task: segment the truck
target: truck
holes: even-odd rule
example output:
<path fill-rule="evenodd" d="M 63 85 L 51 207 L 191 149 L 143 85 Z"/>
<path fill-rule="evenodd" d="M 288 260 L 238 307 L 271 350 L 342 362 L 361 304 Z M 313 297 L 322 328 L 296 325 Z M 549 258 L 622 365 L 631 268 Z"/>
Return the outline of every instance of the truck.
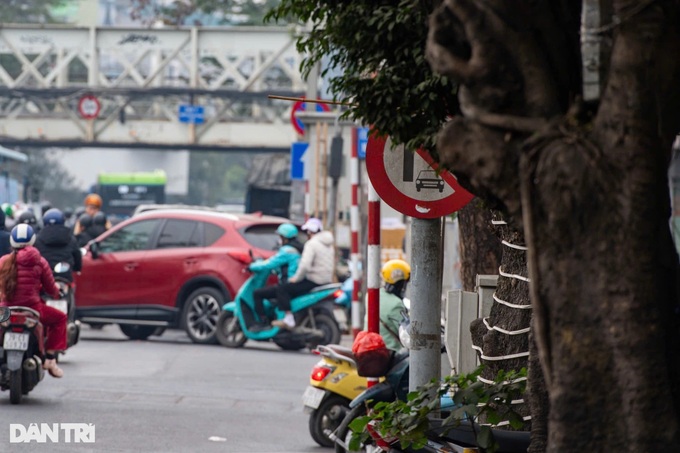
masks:
<path fill-rule="evenodd" d="M 165 191 L 167 179 L 165 172 L 161 170 L 150 172 L 99 173 L 94 191 L 101 196 L 103 203 L 102 210 L 110 217 L 126 218 L 131 216 L 139 204 L 164 204 L 166 196 Z"/>

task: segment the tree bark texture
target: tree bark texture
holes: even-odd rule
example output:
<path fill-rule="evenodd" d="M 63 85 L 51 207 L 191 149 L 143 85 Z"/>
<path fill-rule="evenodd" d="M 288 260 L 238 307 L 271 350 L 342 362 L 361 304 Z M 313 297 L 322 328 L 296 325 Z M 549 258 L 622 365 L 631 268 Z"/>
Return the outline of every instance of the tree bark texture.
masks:
<path fill-rule="evenodd" d="M 492 212 L 484 201 L 475 197 L 471 202 L 458 212 L 460 243 L 461 273 L 461 279 L 463 286 L 463 290 L 472 292 L 476 291 L 476 275 L 485 274 L 493 275 L 497 274 L 501 255 L 500 241 L 494 233 L 492 226 Z"/>
<path fill-rule="evenodd" d="M 612 42 L 602 97 L 597 105 L 580 104 L 580 2 L 561 0 L 446 0 L 431 18 L 428 57 L 434 69 L 458 80 L 462 115 L 445 124 L 438 141 L 439 159 L 475 194 L 500 207 L 508 219 L 521 225 L 527 244 L 534 337 L 547 388 L 547 451 L 560 453 L 582 451 L 678 451 L 680 438 L 680 325 L 678 310 L 678 260 L 669 230 L 670 205 L 667 172 L 673 138 L 680 130 L 680 2 L 676 0 L 610 0 L 613 17 L 602 18 L 606 26 L 596 31 Z"/>
<path fill-rule="evenodd" d="M 519 370 L 528 366 L 529 343 L 529 331 L 531 320 L 531 305 L 529 297 L 529 285 L 527 273 L 526 254 L 523 234 L 505 223 L 500 217 L 495 217 L 496 223 L 493 229 L 498 236 L 497 242 L 503 244 L 503 249 L 497 287 L 494 296 L 494 301 L 489 317 L 475 320 L 470 326 L 473 344 L 478 348 L 481 363 L 485 365 L 481 377 L 487 382 L 493 381 L 500 370 Z M 525 402 L 512 407 L 516 412 L 525 417 L 530 415 L 529 408 Z"/>

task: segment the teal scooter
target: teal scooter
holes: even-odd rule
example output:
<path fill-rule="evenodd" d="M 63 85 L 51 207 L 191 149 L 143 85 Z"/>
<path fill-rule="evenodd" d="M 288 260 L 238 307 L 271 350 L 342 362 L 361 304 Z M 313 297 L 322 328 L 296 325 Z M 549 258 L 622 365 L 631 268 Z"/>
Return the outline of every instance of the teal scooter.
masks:
<path fill-rule="evenodd" d="M 333 303 L 341 291 L 340 284 L 331 284 L 319 286 L 308 293 L 291 299 L 291 310 L 296 320 L 296 327 L 291 330 L 273 326 L 266 330 L 250 329 L 259 319 L 254 309 L 253 291 L 266 284 L 270 271 L 249 271 L 252 275 L 243 283 L 234 300 L 225 304 L 217 322 L 216 339 L 224 346 L 232 348 L 242 347 L 247 340 L 264 341 L 272 341 L 284 350 L 298 350 L 306 347 L 312 349 L 319 345 L 338 344 L 341 338 L 341 331 L 333 313 Z M 272 320 L 284 318 L 284 311 L 265 299 L 264 306 L 268 319 Z"/>

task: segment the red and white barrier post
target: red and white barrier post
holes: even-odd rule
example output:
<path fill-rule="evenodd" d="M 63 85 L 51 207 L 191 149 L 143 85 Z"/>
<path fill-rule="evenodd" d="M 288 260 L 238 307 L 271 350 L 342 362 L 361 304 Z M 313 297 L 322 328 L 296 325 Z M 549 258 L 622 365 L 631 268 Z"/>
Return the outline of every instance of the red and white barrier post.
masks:
<path fill-rule="evenodd" d="M 359 270 L 360 255 L 359 250 L 359 228 L 360 222 L 358 201 L 359 179 L 359 168 L 358 149 L 357 128 L 352 129 L 352 141 L 350 165 L 351 198 L 350 217 L 351 245 L 350 266 L 353 283 L 351 306 L 351 323 L 352 333 L 354 337 L 363 329 L 362 311 L 362 303 L 359 299 L 359 295 L 361 286 L 361 274 Z"/>
<path fill-rule="evenodd" d="M 379 305 L 380 276 L 381 262 L 380 233 L 380 199 L 369 179 L 368 184 L 368 225 L 367 238 L 368 242 L 367 259 L 367 308 L 368 320 L 367 331 L 379 333 L 380 320 Z M 369 387 L 378 382 L 378 378 L 368 378 L 367 384 Z"/>

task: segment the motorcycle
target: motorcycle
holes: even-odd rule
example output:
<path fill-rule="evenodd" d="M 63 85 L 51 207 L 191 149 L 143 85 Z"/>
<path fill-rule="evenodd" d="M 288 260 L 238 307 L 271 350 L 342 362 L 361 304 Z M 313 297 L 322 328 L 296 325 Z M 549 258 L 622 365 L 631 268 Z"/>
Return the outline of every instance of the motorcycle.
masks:
<path fill-rule="evenodd" d="M 407 312 L 402 312 L 403 318 L 399 328 L 399 338 L 405 349 L 393 353 L 387 366 L 387 370 L 384 374 L 384 379 L 361 393 L 352 400 L 349 405 L 350 410 L 346 414 L 334 433 L 329 436 L 335 443 L 335 453 L 350 453 L 348 446 L 353 433 L 349 426 L 354 419 L 366 415 L 370 407 L 379 402 L 389 402 L 397 399 L 405 400 L 409 392 L 409 359 L 411 342 L 408 327 L 410 320 Z M 378 452 L 387 444 L 386 440 L 373 437 L 373 442 L 362 445 L 362 451 L 367 453 Z M 455 405 L 450 395 L 443 395 L 440 400 L 440 407 L 443 413 L 452 410 Z M 410 308 L 410 300 L 404 299 L 405 305 Z"/>
<path fill-rule="evenodd" d="M 9 318 L 0 323 L 0 335 L 2 339 L 2 354 L 0 358 L 0 391 L 9 390 L 11 404 L 20 404 L 23 395 L 28 394 L 44 377 L 44 371 L 42 367 L 45 352 L 44 347 L 44 332 L 39 313 L 31 308 L 19 306 L 7 307 L 10 314 Z"/>
<path fill-rule="evenodd" d="M 303 394 L 302 399 L 305 412 L 310 413 L 309 424 L 310 433 L 315 442 L 324 447 L 333 447 L 334 441 L 331 435 L 338 427 L 346 414 L 350 410 L 349 405 L 351 401 L 367 388 L 366 378 L 358 376 L 354 355 L 349 347 L 334 345 L 320 345 L 312 352 L 321 356 L 321 360 L 311 369 L 310 384 Z"/>
<path fill-rule="evenodd" d="M 57 309 L 66 314 L 68 318 L 67 325 L 67 349 L 78 343 L 81 326 L 81 322 L 76 319 L 75 308 L 75 284 L 65 276 L 70 270 L 70 265 L 66 262 L 59 262 L 54 266 L 53 273 L 55 281 L 59 289 L 61 296 L 59 299 L 53 299 L 48 295 L 43 296 L 47 305 Z"/>
<path fill-rule="evenodd" d="M 234 348 L 242 347 L 247 340 L 264 341 L 272 341 L 284 350 L 297 350 L 307 347 L 311 350 L 318 345 L 340 343 L 341 331 L 333 313 L 333 304 L 340 291 L 340 284 L 330 284 L 316 287 L 311 292 L 291 299 L 291 311 L 295 317 L 296 327 L 290 330 L 275 326 L 262 330 L 249 329 L 259 318 L 255 312 L 253 294 L 254 290 L 264 286 L 269 276 L 269 271 L 248 271 L 252 274 L 239 289 L 234 300 L 225 304 L 217 322 L 216 338 L 223 346 Z M 284 318 L 284 312 L 268 301 L 264 300 L 265 313 L 269 319 L 275 320 Z M 250 262 L 243 262 L 248 265 L 254 259 L 251 253 Z"/>

